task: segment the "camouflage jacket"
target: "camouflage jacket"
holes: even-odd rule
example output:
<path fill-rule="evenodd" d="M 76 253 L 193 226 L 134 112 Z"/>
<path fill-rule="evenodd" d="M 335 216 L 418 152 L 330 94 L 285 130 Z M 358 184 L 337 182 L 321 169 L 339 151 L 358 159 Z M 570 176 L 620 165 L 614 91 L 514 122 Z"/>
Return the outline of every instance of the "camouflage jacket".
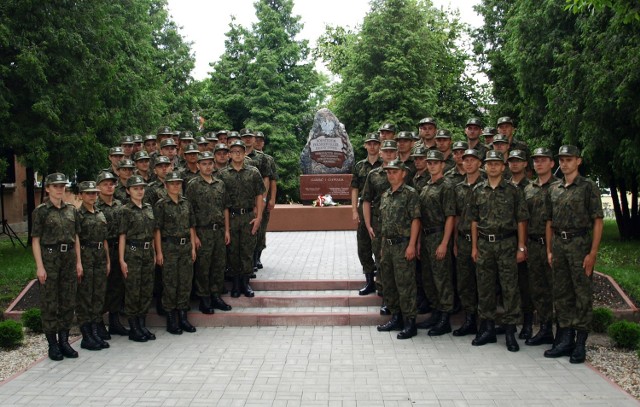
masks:
<path fill-rule="evenodd" d="M 474 188 L 471 203 L 471 218 L 478 223 L 478 230 L 488 234 L 499 234 L 517 231 L 519 222 L 528 220 L 529 215 L 523 191 L 504 179 L 503 178 L 495 189 L 491 187 L 488 180 L 481 182 Z"/>
<path fill-rule="evenodd" d="M 246 155 L 250 160 L 250 164 L 257 168 L 262 178 L 271 178 L 271 166 L 269 165 L 269 161 L 265 154 L 254 149 L 250 153 Z"/>
<path fill-rule="evenodd" d="M 167 196 L 167 191 L 163 181 L 157 178 L 156 180 L 146 186 L 145 191 L 144 195 L 143 202 L 154 206 L 157 201 Z"/>
<path fill-rule="evenodd" d="M 117 239 L 119 234 L 118 222 L 120 215 L 119 213 L 123 205 L 120 201 L 114 198 L 111 205 L 107 204 L 98 197 L 98 199 L 96 202 L 96 206 L 104 215 L 106 219 L 107 223 L 108 230 L 107 235 L 107 239 Z"/>
<path fill-rule="evenodd" d="M 457 230 L 462 233 L 469 234 L 471 229 L 471 220 L 470 207 L 473 190 L 479 183 L 483 182 L 483 178 L 479 177 L 474 184 L 468 184 L 465 176 L 465 180 L 459 183 L 454 186 L 455 202 L 456 202 Z"/>
<path fill-rule="evenodd" d="M 427 184 L 431 178 L 431 177 L 429 173 L 426 169 L 421 173 L 422 174 L 418 173 L 415 174 L 411 184 L 416 190 L 419 194 L 421 191 Z"/>
<path fill-rule="evenodd" d="M 363 201 L 367 201 L 371 203 L 371 214 L 374 216 L 379 216 L 380 212 L 380 202 L 382 195 L 390 186 L 385 171 L 382 167 L 378 167 L 370 172 L 366 179 L 363 191 L 361 196 Z"/>
<path fill-rule="evenodd" d="M 466 174 L 460 172 L 457 165 L 456 165 L 444 174 L 445 178 L 447 178 L 448 181 L 454 185 L 456 185 L 461 182 L 464 181 Z"/>
<path fill-rule="evenodd" d="M 255 205 L 255 197 L 264 194 L 265 190 L 264 184 L 259 172 L 256 168 L 248 165 L 245 162 L 240 170 L 235 170 L 231 165 L 218 172 L 218 178 L 223 181 L 229 198 L 227 202 L 229 208 L 253 208 Z"/>
<path fill-rule="evenodd" d="M 121 202 L 121 203 L 125 204 L 130 201 L 129 200 L 129 196 L 126 190 L 126 186 L 118 179 L 118 180 L 117 184 L 115 188 L 113 197 Z"/>
<path fill-rule="evenodd" d="M 178 199 L 177 204 L 168 196 L 161 199 L 154 205 L 153 210 L 155 221 L 155 229 L 159 229 L 162 237 L 170 237 L 181 238 L 190 236 L 190 228 L 195 227 L 196 221 L 192 206 L 187 199 L 181 196 Z"/>
<path fill-rule="evenodd" d="M 412 182 L 415 175 L 417 171 L 413 157 L 409 157 L 406 161 L 403 162 L 406 168 L 406 175 L 404 179 L 405 184 L 410 185 L 412 185 Z"/>
<path fill-rule="evenodd" d="M 78 234 L 81 243 L 86 241 L 89 242 L 101 242 L 107 239 L 108 237 L 109 228 L 105 214 L 96 207 L 95 205 L 93 213 L 86 209 L 85 205 L 81 205 L 78 211 L 81 226 Z"/>
<path fill-rule="evenodd" d="M 533 235 L 544 235 L 548 218 L 548 212 L 546 206 L 546 196 L 552 183 L 553 183 L 559 180 L 552 176 L 549 181 L 542 185 L 539 184 L 539 180 L 537 180 L 530 182 L 525 186 L 524 191 L 530 216 L 528 224 L 528 234 Z"/>
<path fill-rule="evenodd" d="M 155 223 L 153 210 L 150 204 L 144 202 L 141 207 L 139 207 L 130 201 L 129 203 L 125 204 L 120 211 L 119 230 L 120 235 L 125 234 L 127 239 L 148 242 L 153 239 L 153 232 Z"/>
<path fill-rule="evenodd" d="M 215 224 L 224 225 L 224 209 L 228 207 L 227 201 L 228 199 L 224 183 L 220 180 L 216 178 L 210 183 L 200 176 L 188 183 L 185 196 L 191 204 L 194 212 L 197 226 L 207 226 Z"/>
<path fill-rule="evenodd" d="M 57 208 L 49 200 L 37 206 L 32 215 L 33 222 L 32 233 L 32 237 L 40 237 L 40 245 L 70 244 L 75 242 L 75 238 L 80 230 L 80 220 L 75 206 L 70 203 L 62 202 L 61 208 Z"/>
<path fill-rule="evenodd" d="M 455 196 L 452 184 L 443 177 L 435 182 L 429 181 L 420 194 L 420 206 L 422 227 L 427 228 L 444 227 L 447 216 L 455 216 Z"/>
<path fill-rule="evenodd" d="M 560 231 L 573 232 L 587 228 L 592 230 L 594 218 L 603 218 L 602 204 L 599 189 L 593 180 L 578 175 L 572 184 L 565 186 L 564 179 L 554 183 L 550 187 L 546 197 L 547 205 L 548 219 L 552 220 L 553 230 Z"/>
<path fill-rule="evenodd" d="M 358 190 L 359 197 L 362 197 L 363 192 L 366 180 L 369 173 L 373 170 L 382 166 L 382 159 L 378 158 L 372 165 L 367 158 L 357 162 L 353 167 L 352 173 L 351 188 L 359 189 Z"/>
<path fill-rule="evenodd" d="M 383 238 L 387 238 L 410 237 L 412 220 L 420 218 L 420 199 L 418 194 L 414 188 L 403 184 L 394 192 L 389 188 L 384 192 L 381 198 L 380 208 L 381 224 L 381 234 Z"/>

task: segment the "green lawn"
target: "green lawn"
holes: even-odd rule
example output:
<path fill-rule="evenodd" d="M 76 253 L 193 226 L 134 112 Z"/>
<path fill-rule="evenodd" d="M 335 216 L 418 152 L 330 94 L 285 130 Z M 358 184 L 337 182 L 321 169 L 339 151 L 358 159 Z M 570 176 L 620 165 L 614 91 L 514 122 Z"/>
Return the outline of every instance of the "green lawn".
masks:
<path fill-rule="evenodd" d="M 11 302 L 31 279 L 35 278 L 35 265 L 30 246 L 26 249 L 18 244 L 14 248 L 9 239 L 2 239 L 0 242 L 0 309 L 5 310 Z M 21 238 L 26 244 L 26 236 L 21 236 Z"/>
<path fill-rule="evenodd" d="M 615 220 L 605 220 L 603 236 L 596 265 L 596 270 L 609 275 L 613 277 L 619 284 L 636 302 L 640 301 L 640 242 L 636 241 L 620 241 L 617 226 Z"/>

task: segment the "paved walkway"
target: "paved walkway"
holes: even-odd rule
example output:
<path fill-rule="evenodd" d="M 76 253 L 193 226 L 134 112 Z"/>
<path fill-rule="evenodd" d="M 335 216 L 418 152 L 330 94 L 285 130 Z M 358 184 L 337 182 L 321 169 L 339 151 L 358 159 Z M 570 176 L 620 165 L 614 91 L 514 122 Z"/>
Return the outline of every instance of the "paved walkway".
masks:
<path fill-rule="evenodd" d="M 5 406 L 134 406 L 420 406 L 424 405 L 457 406 L 581 406 L 586 405 L 637 406 L 638 402 L 599 375 L 586 365 L 571 365 L 566 358 L 555 360 L 542 358 L 542 349 L 523 346 L 519 353 L 508 353 L 501 337 L 497 343 L 475 348 L 470 345 L 471 338 L 428 337 L 423 330 L 411 340 L 398 341 L 394 334 L 378 333 L 374 327 L 252 327 L 199 328 L 197 333 L 173 336 L 156 329 L 157 341 L 140 345 L 119 337 L 111 341 L 111 349 L 98 352 L 80 351 L 80 358 L 58 362 L 43 359 L 25 372 L 0 387 L 0 405 Z M 261 278 L 351 278 L 360 275 L 356 263 L 354 232 L 311 232 L 307 233 L 273 233 L 268 236 L 270 248 L 262 256 L 267 269 L 258 273 Z"/>

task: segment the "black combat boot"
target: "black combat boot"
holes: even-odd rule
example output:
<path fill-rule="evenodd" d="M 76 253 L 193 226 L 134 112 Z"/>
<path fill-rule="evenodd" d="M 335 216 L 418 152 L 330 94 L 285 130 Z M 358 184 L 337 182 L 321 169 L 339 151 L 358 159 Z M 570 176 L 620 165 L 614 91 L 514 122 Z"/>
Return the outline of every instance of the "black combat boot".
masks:
<path fill-rule="evenodd" d="M 167 313 L 167 332 L 174 335 L 180 335 L 182 334 L 182 330 L 179 325 L 178 323 L 178 319 L 177 310 L 172 310 L 168 312 Z"/>
<path fill-rule="evenodd" d="M 508 351 L 515 352 L 519 351 L 519 345 L 515 337 L 516 327 L 514 324 L 506 324 L 505 327 L 505 340 Z"/>
<path fill-rule="evenodd" d="M 555 344 L 553 348 L 545 351 L 544 356 L 548 358 L 556 358 L 564 356 L 570 356 L 574 350 L 575 344 L 575 331 L 570 328 L 560 328 L 560 330 L 556 337 L 557 344 Z"/>
<path fill-rule="evenodd" d="M 81 348 L 93 351 L 101 350 L 101 347 L 94 339 L 91 332 L 91 323 L 84 323 L 80 326 L 80 330 L 82 335 Z"/>
<path fill-rule="evenodd" d="M 115 313 L 109 312 L 109 333 L 114 335 L 129 336 L 129 330 L 120 323 L 119 315 L 116 311 Z"/>
<path fill-rule="evenodd" d="M 459 329 L 454 330 L 452 334 L 454 336 L 465 336 L 469 334 L 473 334 L 477 333 L 477 329 L 476 314 L 472 313 L 466 313 L 465 320 Z"/>
<path fill-rule="evenodd" d="M 428 333 L 429 336 L 440 336 L 451 332 L 452 329 L 450 323 L 450 315 L 446 312 L 441 312 L 441 317 L 437 324 L 430 329 Z"/>
<path fill-rule="evenodd" d="M 193 326 L 188 320 L 187 315 L 187 311 L 185 310 L 178 310 L 178 313 L 179 325 L 182 330 L 191 333 L 196 332 L 196 327 Z"/>
<path fill-rule="evenodd" d="M 232 282 L 231 297 L 236 298 L 240 297 L 240 282 L 241 278 L 239 276 L 235 276 L 232 278 Z"/>
<path fill-rule="evenodd" d="M 241 285 L 241 291 L 244 296 L 250 298 L 255 296 L 255 294 L 252 288 L 249 284 L 249 278 L 245 276 L 242 280 Z"/>
<path fill-rule="evenodd" d="M 91 322 L 91 334 L 95 342 L 103 349 L 109 348 L 110 347 L 109 343 L 104 340 L 100 335 L 99 332 L 99 327 L 98 329 L 99 324 L 95 322 Z"/>
<path fill-rule="evenodd" d="M 156 336 L 146 328 L 146 315 L 144 316 L 139 316 L 138 319 L 138 325 L 140 328 L 140 330 L 145 336 L 148 340 L 155 340 Z"/>
<path fill-rule="evenodd" d="M 97 322 L 97 332 L 99 337 L 103 340 L 110 340 L 111 336 L 108 331 L 106 327 L 102 318 L 101 318 L 99 322 Z"/>
<path fill-rule="evenodd" d="M 412 337 L 417 335 L 416 318 L 414 317 L 409 317 L 411 318 L 406 318 L 404 325 L 404 329 L 400 332 L 397 335 L 397 339 L 409 339 Z"/>
<path fill-rule="evenodd" d="M 257 262 L 257 250 L 254 249 L 252 260 L 253 266 L 253 272 L 254 274 L 257 273 L 258 269 Z M 254 278 L 255 278 L 255 276 L 251 277 Z"/>
<path fill-rule="evenodd" d="M 212 306 L 211 301 L 211 297 L 207 296 L 202 296 L 204 297 L 200 297 L 200 299 L 199 310 L 204 314 L 214 314 L 214 309 Z"/>
<path fill-rule="evenodd" d="M 518 337 L 520 338 L 518 339 L 530 339 L 533 335 L 533 313 L 531 312 L 525 312 L 524 314 L 523 321 L 523 325 Z"/>
<path fill-rule="evenodd" d="M 391 315 L 391 312 L 387 306 L 386 303 L 383 298 L 379 313 L 384 316 L 389 315 Z"/>
<path fill-rule="evenodd" d="M 148 340 L 147 338 L 141 330 L 139 324 L 137 317 L 132 317 L 127 319 L 130 327 L 128 336 L 130 340 L 137 342 L 147 342 Z"/>
<path fill-rule="evenodd" d="M 396 313 L 398 314 L 393 314 L 391 318 L 387 323 L 377 326 L 377 330 L 380 332 L 401 331 L 404 327 L 404 324 L 401 313 Z"/>
<path fill-rule="evenodd" d="M 61 352 L 57 339 L 57 336 L 54 332 L 49 334 L 45 334 L 48 344 L 48 356 L 51 360 L 58 361 L 63 360 L 63 355 Z"/>
<path fill-rule="evenodd" d="M 375 292 L 376 290 L 374 279 L 374 274 L 372 273 L 365 273 L 365 277 L 366 281 L 364 287 L 359 290 L 359 295 L 364 296 Z"/>
<path fill-rule="evenodd" d="M 69 330 L 62 330 L 58 332 L 59 347 L 64 357 L 71 358 L 78 358 L 78 352 L 73 349 L 69 343 Z"/>
<path fill-rule="evenodd" d="M 223 311 L 229 311 L 233 308 L 225 302 L 218 294 L 212 295 L 211 302 L 211 303 L 213 307 Z"/>
<path fill-rule="evenodd" d="M 576 336 L 576 341 L 575 346 L 571 354 L 570 359 L 570 363 L 575 364 L 584 363 L 586 356 L 586 351 L 585 347 L 586 345 L 586 341 L 588 337 L 588 331 L 578 330 Z"/>
<path fill-rule="evenodd" d="M 432 328 L 436 325 L 437 325 L 440 320 L 442 315 L 441 311 L 437 310 L 433 310 L 429 318 L 428 318 L 415 326 L 419 329 L 428 329 Z"/>
<path fill-rule="evenodd" d="M 495 327 L 495 320 L 487 320 L 483 322 L 483 328 L 476 336 L 472 341 L 472 346 L 482 346 L 489 343 L 496 343 L 497 341 Z"/>
<path fill-rule="evenodd" d="M 263 265 L 261 261 L 261 254 L 263 250 L 261 249 L 259 250 L 257 250 L 256 263 L 257 268 L 259 269 L 263 269 Z"/>
<path fill-rule="evenodd" d="M 540 324 L 540 329 L 535 336 L 525 341 L 525 344 L 529 346 L 538 346 L 544 344 L 554 344 L 554 337 L 552 329 L 552 325 L 551 321 L 547 321 Z"/>
<path fill-rule="evenodd" d="M 420 316 L 421 315 L 427 314 L 433 312 L 433 309 L 429 301 L 426 297 L 423 297 L 418 299 L 417 304 L 417 312 Z"/>

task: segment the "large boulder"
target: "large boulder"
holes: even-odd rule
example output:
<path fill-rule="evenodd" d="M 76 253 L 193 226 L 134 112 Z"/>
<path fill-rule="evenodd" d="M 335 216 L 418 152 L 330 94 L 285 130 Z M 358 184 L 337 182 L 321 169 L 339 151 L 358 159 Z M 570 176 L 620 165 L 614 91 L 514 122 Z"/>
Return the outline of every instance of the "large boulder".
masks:
<path fill-rule="evenodd" d="M 343 125 L 329 109 L 323 108 L 316 113 L 312 127 L 306 144 L 301 154 L 300 162 L 303 174 L 343 174 L 350 173 L 354 162 L 354 152 L 347 133 Z"/>

